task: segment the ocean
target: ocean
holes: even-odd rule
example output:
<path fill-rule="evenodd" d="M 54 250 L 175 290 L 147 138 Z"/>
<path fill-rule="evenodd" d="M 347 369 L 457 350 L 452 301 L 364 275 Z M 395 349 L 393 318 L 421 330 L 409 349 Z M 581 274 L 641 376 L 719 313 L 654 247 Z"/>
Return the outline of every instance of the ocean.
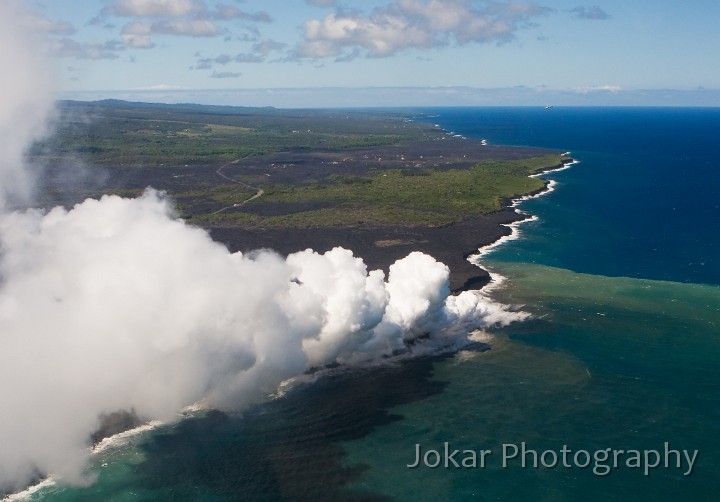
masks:
<path fill-rule="evenodd" d="M 93 456 L 90 469 L 98 478 L 89 488 L 44 486 L 27 499 L 52 501 L 411 500 L 714 500 L 720 488 L 720 286 L 720 109 L 550 108 L 429 108 L 418 111 L 419 117 L 468 138 L 498 144 L 539 146 L 569 151 L 580 162 L 569 169 L 544 175 L 558 183 L 550 194 L 522 202 L 519 209 L 538 218 L 518 226 L 521 234 L 480 259 L 503 282 L 491 290 L 494 298 L 533 314 L 532 320 L 482 334 L 481 342 L 459 352 L 354 370 L 337 369 L 235 417 L 216 412 L 198 412 L 174 425 L 163 425 Z M 421 464 L 410 469 L 420 448 Z"/>

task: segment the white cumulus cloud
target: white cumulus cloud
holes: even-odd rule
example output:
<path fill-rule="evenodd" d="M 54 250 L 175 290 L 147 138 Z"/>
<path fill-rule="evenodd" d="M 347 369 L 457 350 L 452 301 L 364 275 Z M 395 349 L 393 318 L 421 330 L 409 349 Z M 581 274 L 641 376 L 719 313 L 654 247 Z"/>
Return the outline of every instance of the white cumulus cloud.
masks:
<path fill-rule="evenodd" d="M 369 15 L 353 12 L 340 11 L 329 14 L 322 19 L 307 20 L 304 25 L 304 39 L 295 50 L 295 56 L 310 58 L 343 57 L 362 51 L 370 57 L 381 57 L 390 56 L 411 48 L 424 49 L 455 43 L 459 44 L 480 43 L 502 43 L 513 39 L 517 31 L 532 18 L 547 13 L 547 9 L 533 2 L 523 2 L 511 1 L 499 2 L 460 0 L 398 0 L 388 6 L 374 9 Z"/>
<path fill-rule="evenodd" d="M 70 35 L 75 33 L 76 29 L 71 23 L 64 21 L 55 21 L 41 15 L 33 14 L 28 17 L 28 21 L 32 30 L 43 32 L 54 35 Z"/>
<path fill-rule="evenodd" d="M 605 11 L 600 7 L 596 5 L 587 7 L 585 6 L 578 6 L 569 11 L 575 15 L 573 16 L 579 19 L 594 20 L 606 20 L 611 18 L 612 16 Z"/>
<path fill-rule="evenodd" d="M 106 7 L 105 12 L 118 16 L 125 17 L 181 17 L 200 10 L 204 9 L 204 4 L 190 0 L 112 0 Z"/>
<path fill-rule="evenodd" d="M 182 20 L 154 23 L 150 26 L 153 34 L 161 34 L 183 36 L 204 37 L 217 35 L 220 31 L 218 27 L 210 21 L 201 19 L 197 20 Z"/>
<path fill-rule="evenodd" d="M 121 37 L 123 42 L 127 47 L 134 48 L 147 49 L 155 47 L 155 43 L 151 39 L 152 29 L 151 24 L 142 22 L 136 22 L 134 23 L 130 23 L 124 26 L 121 32 Z"/>

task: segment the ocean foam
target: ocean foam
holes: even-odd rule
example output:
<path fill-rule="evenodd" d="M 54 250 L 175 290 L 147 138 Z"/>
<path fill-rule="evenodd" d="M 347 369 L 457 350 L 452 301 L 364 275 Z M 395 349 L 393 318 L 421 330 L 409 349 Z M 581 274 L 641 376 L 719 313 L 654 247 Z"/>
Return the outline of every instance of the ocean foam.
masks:
<path fill-rule="evenodd" d="M 91 448 L 91 454 L 96 455 L 111 449 L 126 445 L 130 439 L 144 433 L 155 429 L 164 424 L 159 421 L 152 421 L 148 423 L 103 439 Z M 25 500 L 42 490 L 56 485 L 55 479 L 50 476 L 31 486 L 20 492 L 6 496 L 0 502 L 13 502 Z M 192 407 L 187 407 L 184 411 Z"/>
<path fill-rule="evenodd" d="M 139 435 L 157 428 L 165 424 L 160 421 L 150 421 L 150 422 L 103 439 L 92 447 L 91 450 L 93 454 L 97 454 L 112 448 L 115 448 L 126 445 L 130 439 L 137 437 Z"/>
<path fill-rule="evenodd" d="M 153 430 L 165 424 L 166 423 L 156 420 L 116 434 L 112 436 L 104 438 L 90 448 L 91 454 L 94 456 L 107 451 L 113 449 L 127 445 L 131 439 L 135 438 L 140 435 Z M 20 492 L 5 496 L 0 502 L 13 502 L 25 500 L 45 488 L 48 488 L 56 485 L 55 479 L 50 476 L 31 486 Z M 184 408 L 181 412 L 181 416 L 185 416 L 208 408 L 203 404 L 194 404 Z"/>
<path fill-rule="evenodd" d="M 531 178 L 535 178 L 540 177 L 546 174 L 551 173 L 563 171 L 571 168 L 575 165 L 581 163 L 574 159 L 571 163 L 564 164 L 560 167 L 549 169 L 544 170 L 538 173 L 530 175 Z"/>
<path fill-rule="evenodd" d="M 483 293 L 488 294 L 501 287 L 507 278 L 496 272 L 481 259 L 506 243 L 520 238 L 521 232 L 520 225 L 539 220 L 537 216 L 533 215 L 521 220 L 502 225 L 511 229 L 511 234 L 503 236 L 494 242 L 478 249 L 478 253 L 472 255 L 468 257 L 468 261 L 477 266 L 486 270 L 490 273 L 490 282 L 481 289 Z M 519 214 L 521 211 L 516 210 Z"/>
<path fill-rule="evenodd" d="M 42 489 L 51 487 L 56 485 L 56 481 L 51 477 L 49 477 L 36 484 L 31 486 L 20 492 L 13 494 L 5 496 L 0 502 L 15 502 L 25 500 L 37 493 Z"/>
<path fill-rule="evenodd" d="M 506 277 L 493 271 L 482 259 L 507 242 L 517 240 L 521 235 L 521 231 L 520 226 L 533 221 L 539 221 L 538 217 L 534 215 L 530 215 L 518 208 L 522 202 L 533 199 L 545 196 L 553 192 L 558 187 L 558 182 L 553 179 L 549 179 L 545 188 L 533 194 L 526 195 L 512 199 L 511 203 L 509 207 L 514 208 L 515 212 L 526 217 L 520 220 L 507 224 L 502 225 L 511 229 L 511 233 L 487 245 L 480 247 L 477 253 L 468 257 L 468 260 L 475 265 L 486 270 L 490 273 L 490 282 L 482 288 L 482 293 L 490 293 L 498 288 L 506 281 Z M 564 164 L 560 167 L 551 169 L 547 169 L 535 174 L 529 175 L 532 178 L 537 178 L 550 173 L 568 170 L 580 162 L 574 159 L 571 163 Z M 569 151 L 563 154 L 564 156 L 571 155 Z"/>

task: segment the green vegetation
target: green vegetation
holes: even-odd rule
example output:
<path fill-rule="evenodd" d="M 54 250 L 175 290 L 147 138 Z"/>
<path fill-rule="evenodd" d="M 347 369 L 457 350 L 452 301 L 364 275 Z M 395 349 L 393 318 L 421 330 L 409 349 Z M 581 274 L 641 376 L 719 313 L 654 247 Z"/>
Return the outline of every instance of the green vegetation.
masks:
<path fill-rule="evenodd" d="M 49 138 L 35 145 L 31 152 L 33 156 L 56 160 L 74 158 L 91 164 L 130 167 L 207 165 L 289 149 L 342 149 L 394 144 L 400 141 L 416 140 L 439 135 L 438 131 L 426 124 L 408 122 L 399 117 L 381 113 L 329 111 L 279 111 L 271 108 L 259 109 L 190 105 L 156 105 L 107 101 L 93 103 L 65 102 L 60 105 L 60 114 L 55 133 Z"/>
<path fill-rule="evenodd" d="M 558 165 L 562 159 L 556 154 L 519 160 L 480 162 L 470 169 L 433 170 L 414 173 L 396 169 L 378 171 L 369 177 L 334 177 L 334 183 L 299 185 L 265 186 L 263 197 L 251 203 L 256 205 L 267 204 L 291 205 L 317 203 L 331 204 L 331 206 L 269 217 L 261 217 L 251 212 L 240 211 L 198 216 L 196 220 L 206 222 L 230 222 L 271 227 L 307 227 L 397 224 L 436 226 L 456 222 L 473 215 L 490 213 L 502 209 L 502 202 L 518 194 L 529 193 L 543 188 L 545 181 L 527 176 L 541 169 Z M 207 198 L 222 204 L 231 204 L 246 197 L 248 192 L 240 186 L 224 186 L 205 191 L 193 192 L 190 196 Z"/>
<path fill-rule="evenodd" d="M 148 185 L 170 193 L 183 217 L 202 225 L 228 225 L 240 227 L 289 228 L 401 225 L 439 226 L 500 210 L 510 197 L 543 189 L 544 181 L 527 176 L 537 170 L 560 165 L 563 157 L 554 154 L 523 158 L 525 149 L 484 147 L 476 143 L 449 138 L 433 125 L 412 121 L 400 113 L 381 112 L 305 110 L 297 111 L 190 105 L 161 105 L 110 101 L 93 103 L 63 102 L 55 134 L 34 146 L 30 154 L 35 161 L 54 167 L 43 188 L 47 204 L 72 204 L 87 197 L 99 197 L 103 192 L 135 197 Z M 98 172 L 97 176 L 74 175 L 65 168 L 80 164 Z M 484 160 L 472 165 L 472 159 L 492 159 L 493 155 L 517 160 Z"/>
<path fill-rule="evenodd" d="M 558 156 L 547 156 L 517 161 L 494 161 L 478 163 L 473 169 L 454 169 L 441 171 L 431 170 L 417 174 L 397 169 L 378 171 L 371 177 L 337 178 L 337 184 L 315 184 L 307 186 L 294 186 L 274 187 L 266 189 L 265 202 L 291 202 L 332 201 L 343 204 L 391 204 L 414 209 L 457 214 L 470 213 L 484 213 L 500 209 L 500 200 L 516 194 L 529 192 L 543 187 L 542 180 L 527 178 L 529 174 L 540 168 L 558 164 Z"/>

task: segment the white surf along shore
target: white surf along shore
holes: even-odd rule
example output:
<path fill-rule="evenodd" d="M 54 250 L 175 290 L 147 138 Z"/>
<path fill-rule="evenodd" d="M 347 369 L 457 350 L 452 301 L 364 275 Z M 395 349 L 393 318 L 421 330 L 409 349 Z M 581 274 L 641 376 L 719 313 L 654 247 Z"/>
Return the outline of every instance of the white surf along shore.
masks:
<path fill-rule="evenodd" d="M 142 436 L 167 424 L 161 421 L 154 420 L 128 430 L 110 436 L 103 439 L 89 448 L 91 457 L 96 457 L 105 452 L 110 452 L 115 449 L 123 447 Z M 19 502 L 31 499 L 34 495 L 39 494 L 44 490 L 49 490 L 56 486 L 59 482 L 52 476 L 48 476 L 37 483 L 28 487 L 24 490 L 4 497 L 0 502 Z M 207 409 L 204 405 L 197 403 L 184 408 L 178 415 L 178 420 L 201 412 Z M 104 463 L 101 465 L 105 466 L 108 464 Z"/>
<path fill-rule="evenodd" d="M 555 179 L 548 179 L 548 183 L 544 189 L 534 194 L 523 196 L 513 199 L 509 207 L 513 208 L 516 213 L 525 217 L 523 219 L 503 225 L 511 229 L 511 234 L 502 237 L 494 242 L 480 248 L 477 253 L 468 257 L 468 261 L 490 273 L 490 282 L 481 289 L 482 293 L 490 293 L 498 288 L 506 281 L 505 277 L 495 271 L 484 262 L 483 258 L 508 242 L 519 239 L 522 233 L 521 226 L 530 222 L 540 220 L 536 215 L 532 215 L 519 208 L 522 202 L 546 196 L 556 190 L 558 183 Z M 573 161 L 556 168 L 546 169 L 528 177 L 535 178 L 539 178 L 549 174 L 570 169 L 581 162 L 573 158 Z M 566 151 L 562 156 L 569 156 L 572 152 Z"/>

